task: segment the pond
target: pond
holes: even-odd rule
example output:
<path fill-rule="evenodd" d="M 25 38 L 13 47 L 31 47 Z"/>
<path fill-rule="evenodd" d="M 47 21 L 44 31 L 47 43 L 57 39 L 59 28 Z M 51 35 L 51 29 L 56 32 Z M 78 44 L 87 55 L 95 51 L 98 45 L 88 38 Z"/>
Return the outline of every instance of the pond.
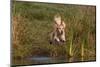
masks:
<path fill-rule="evenodd" d="M 61 63 L 71 63 L 76 62 L 80 62 L 84 61 L 82 62 L 89 61 L 95 61 L 95 57 L 69 57 L 71 58 L 65 57 L 58 57 L 54 58 L 46 56 L 34 56 L 36 57 L 31 57 L 22 59 L 18 60 L 20 59 L 17 59 L 13 61 L 13 65 L 36 65 L 40 64 L 38 65 L 43 64 L 48 64 Z"/>

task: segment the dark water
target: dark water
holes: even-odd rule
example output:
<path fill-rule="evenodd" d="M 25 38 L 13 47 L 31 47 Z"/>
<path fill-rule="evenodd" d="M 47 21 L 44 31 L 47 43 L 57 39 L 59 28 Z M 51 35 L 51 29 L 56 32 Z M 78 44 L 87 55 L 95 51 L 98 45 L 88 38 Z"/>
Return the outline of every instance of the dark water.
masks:
<path fill-rule="evenodd" d="M 65 63 L 76 62 L 89 61 L 95 61 L 95 57 L 69 57 L 71 58 L 65 57 L 57 57 L 55 58 L 43 56 L 38 56 L 36 57 L 32 57 L 18 60 L 17 59 L 13 61 L 13 64 L 16 65 L 32 65 L 43 64 L 56 63 Z"/>

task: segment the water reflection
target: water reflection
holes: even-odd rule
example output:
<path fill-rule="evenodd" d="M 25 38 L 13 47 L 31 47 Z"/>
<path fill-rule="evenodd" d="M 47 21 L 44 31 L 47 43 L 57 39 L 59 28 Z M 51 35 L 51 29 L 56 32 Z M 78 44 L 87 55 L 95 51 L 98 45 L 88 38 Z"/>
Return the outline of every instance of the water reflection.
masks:
<path fill-rule="evenodd" d="M 70 57 L 69 60 L 69 62 L 72 62 L 74 59 L 74 57 Z"/>
<path fill-rule="evenodd" d="M 66 61 L 66 63 L 70 62 L 74 62 L 87 61 L 94 61 L 95 59 L 95 57 L 57 57 L 55 58 L 43 56 L 38 56 L 36 57 L 32 57 L 18 60 L 17 59 L 13 61 L 13 64 L 16 65 L 25 65 L 29 64 L 27 65 L 32 64 L 42 64 L 55 63 L 65 63 Z"/>
<path fill-rule="evenodd" d="M 82 55 L 81 60 L 82 61 L 84 61 L 84 57 Z"/>

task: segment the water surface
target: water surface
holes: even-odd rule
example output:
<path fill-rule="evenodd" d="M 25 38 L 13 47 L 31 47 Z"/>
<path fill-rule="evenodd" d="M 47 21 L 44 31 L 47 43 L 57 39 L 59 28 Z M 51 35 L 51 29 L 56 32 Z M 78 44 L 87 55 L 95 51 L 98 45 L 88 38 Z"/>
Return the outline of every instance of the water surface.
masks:
<path fill-rule="evenodd" d="M 31 57 L 23 59 L 18 60 L 20 59 L 17 60 L 17 59 L 13 61 L 14 65 L 30 65 L 33 64 L 31 65 L 43 64 L 56 63 L 63 63 L 76 62 L 89 61 L 95 61 L 95 57 L 69 57 L 71 58 L 65 57 L 56 57 L 56 58 L 44 56 L 34 56 L 36 57 Z"/>

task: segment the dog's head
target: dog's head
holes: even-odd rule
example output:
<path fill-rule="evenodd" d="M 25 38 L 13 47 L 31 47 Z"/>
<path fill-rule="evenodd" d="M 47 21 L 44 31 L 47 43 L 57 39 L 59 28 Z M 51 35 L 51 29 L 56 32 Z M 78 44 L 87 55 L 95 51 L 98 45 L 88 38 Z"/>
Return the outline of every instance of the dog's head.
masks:
<path fill-rule="evenodd" d="M 54 16 L 54 20 L 56 23 L 57 24 L 61 25 L 59 24 L 61 24 L 61 20 L 62 20 L 61 16 L 59 14 Z"/>

